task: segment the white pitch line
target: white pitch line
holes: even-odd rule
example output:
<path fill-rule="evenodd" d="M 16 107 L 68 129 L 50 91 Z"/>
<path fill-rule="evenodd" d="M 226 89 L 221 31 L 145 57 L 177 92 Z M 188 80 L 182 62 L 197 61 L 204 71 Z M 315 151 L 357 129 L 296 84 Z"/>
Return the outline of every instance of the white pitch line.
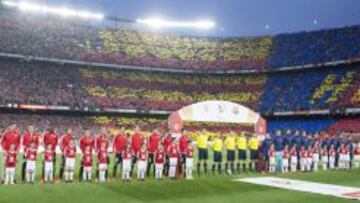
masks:
<path fill-rule="evenodd" d="M 339 197 L 341 198 L 352 199 L 360 200 L 360 188 L 343 186 L 331 184 L 327 184 L 305 181 L 274 177 L 256 177 L 254 178 L 239 178 L 234 180 L 237 181 L 254 184 L 280 188 L 285 189 L 311 193 L 320 194 Z"/>

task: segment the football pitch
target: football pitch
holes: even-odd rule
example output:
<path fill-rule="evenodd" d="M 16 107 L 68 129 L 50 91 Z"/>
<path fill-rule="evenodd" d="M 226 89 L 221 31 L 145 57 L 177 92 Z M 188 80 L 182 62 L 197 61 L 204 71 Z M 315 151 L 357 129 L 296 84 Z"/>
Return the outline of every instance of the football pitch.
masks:
<path fill-rule="evenodd" d="M 10 185 L 6 186 L 0 185 L 0 202 L 8 203 L 17 202 L 42 202 L 46 203 L 69 202 L 84 202 L 88 203 L 97 202 L 183 202 L 189 203 L 194 202 L 198 203 L 203 202 L 249 202 L 253 203 L 276 202 L 354 202 L 354 200 L 344 199 L 335 197 L 288 190 L 233 181 L 235 179 L 245 177 L 265 176 L 256 174 L 244 174 L 239 176 L 212 176 L 212 175 L 197 177 L 193 180 L 189 181 L 183 180 L 174 181 L 164 180 L 160 182 L 151 179 L 141 182 L 134 180 L 129 183 L 122 183 L 119 179 L 104 184 L 96 183 L 74 183 L 70 184 L 60 183 L 53 185 L 49 185 L 36 183 L 35 185 Z M 360 168 L 347 171 L 324 171 L 313 173 L 300 173 L 281 175 L 275 176 L 292 179 L 334 184 L 347 186 L 360 187 Z"/>

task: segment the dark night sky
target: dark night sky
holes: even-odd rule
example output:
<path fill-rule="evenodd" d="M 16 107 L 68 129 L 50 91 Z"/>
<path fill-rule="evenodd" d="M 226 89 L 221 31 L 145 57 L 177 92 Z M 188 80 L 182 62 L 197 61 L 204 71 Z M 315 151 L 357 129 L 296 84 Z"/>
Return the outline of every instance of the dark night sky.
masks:
<path fill-rule="evenodd" d="M 235 36 L 241 36 L 264 35 L 291 32 L 314 30 L 325 28 L 341 27 L 351 25 L 360 24 L 360 0 L 41 0 L 52 5 L 66 5 L 69 7 L 79 8 L 111 14 L 118 14 L 122 16 L 135 19 L 156 16 L 161 16 L 165 18 L 179 20 L 210 19 L 216 21 L 217 27 L 209 31 L 183 30 L 169 30 L 172 32 L 179 32 L 187 34 L 196 35 Z"/>

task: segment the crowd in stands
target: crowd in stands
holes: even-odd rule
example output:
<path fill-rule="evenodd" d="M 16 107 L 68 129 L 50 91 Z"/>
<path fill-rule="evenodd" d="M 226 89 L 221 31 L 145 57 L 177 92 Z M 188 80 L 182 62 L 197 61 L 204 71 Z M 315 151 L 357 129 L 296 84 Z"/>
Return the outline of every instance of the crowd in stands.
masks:
<path fill-rule="evenodd" d="M 290 34 L 283 34 L 272 36 L 252 37 L 248 38 L 234 37 L 225 38 L 180 36 L 171 34 L 160 34 L 123 28 L 115 28 L 111 29 L 104 26 L 94 26 L 89 22 L 74 22 L 69 19 L 61 19 L 45 16 L 28 15 L 3 12 L 0 16 L 0 52 L 67 59 L 83 60 L 107 63 L 133 65 L 147 67 L 158 67 L 172 69 L 187 69 L 196 70 L 221 69 L 254 70 L 275 69 L 281 67 L 351 59 L 358 58 L 360 54 L 360 27 L 356 26 L 311 32 L 305 32 Z"/>
<path fill-rule="evenodd" d="M 88 68 L 66 65 L 8 60 L 1 60 L 0 65 L 0 85 L 4 88 L 0 89 L 0 99 L 1 105 L 14 104 L 32 104 L 62 106 L 67 106 L 73 109 L 82 109 L 86 108 L 92 110 L 109 108 L 116 109 L 162 110 L 171 111 L 177 110 L 186 105 L 206 100 L 224 100 L 239 103 L 262 113 L 268 113 L 288 111 L 301 111 L 331 109 L 332 110 L 359 107 L 359 84 L 360 73 L 357 66 L 345 66 L 304 71 L 252 74 L 220 75 L 198 74 L 177 74 L 133 71 L 111 70 Z"/>

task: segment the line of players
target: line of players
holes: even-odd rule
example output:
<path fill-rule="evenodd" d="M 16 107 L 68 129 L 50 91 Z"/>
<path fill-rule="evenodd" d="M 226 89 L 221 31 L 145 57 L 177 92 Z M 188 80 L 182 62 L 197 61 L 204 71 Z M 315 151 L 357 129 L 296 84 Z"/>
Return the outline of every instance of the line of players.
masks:
<path fill-rule="evenodd" d="M 357 142 L 353 142 L 351 135 L 343 133 L 336 135 L 329 135 L 325 132 L 309 135 L 304 132 L 301 135 L 300 131 L 295 131 L 293 135 L 289 130 L 283 134 L 279 129 L 271 139 L 268 135 L 262 143 L 261 150 L 268 165 L 268 171 L 274 173 L 277 169 L 282 172 L 309 171 L 317 171 L 320 165 L 323 170 L 339 168 L 340 169 L 348 169 L 352 167 L 359 167 L 360 163 L 360 150 Z"/>
<path fill-rule="evenodd" d="M 184 174 L 187 179 L 192 179 L 193 148 L 190 141 L 186 135 L 182 135 L 176 140 L 169 134 L 163 137 L 155 129 L 150 136 L 146 138 L 141 134 L 139 127 L 136 127 L 133 135 L 126 134 L 124 129 L 114 136 L 112 141 L 113 149 L 111 150 L 114 154 L 113 178 L 115 178 L 119 166 L 121 169 L 121 179 L 128 182 L 131 178 L 136 164 L 137 168 L 137 179 L 144 181 L 146 176 L 149 176 L 152 169 L 156 179 L 161 180 L 164 174 L 168 175 L 170 179 L 175 179 L 181 170 L 186 172 Z M 22 182 L 29 183 L 34 183 L 35 179 L 36 163 L 38 148 L 41 144 L 45 148 L 42 158 L 42 178 L 44 182 L 49 183 L 54 182 L 56 161 L 56 147 L 59 145 L 62 157 L 60 167 L 59 179 L 71 183 L 74 179 L 74 173 L 76 158 L 76 142 L 73 136 L 72 130 L 68 129 L 65 134 L 59 139 L 53 129 L 50 129 L 41 136 L 36 133 L 34 126 L 30 125 L 22 137 L 17 129 L 16 124 L 11 124 L 2 135 L 1 144 L 3 151 L 5 167 L 3 171 L 5 175 L 3 178 L 4 184 L 15 184 L 17 157 L 21 144 L 24 150 L 23 157 L 24 161 L 21 166 Z M 79 146 L 81 153 L 81 159 L 79 175 L 80 181 L 92 181 L 93 152 L 96 154 L 96 175 L 99 182 L 105 182 L 108 178 L 108 171 L 110 160 L 109 147 L 111 142 L 107 128 L 102 127 L 99 135 L 93 137 L 90 130 L 85 130 L 79 141 Z"/>

